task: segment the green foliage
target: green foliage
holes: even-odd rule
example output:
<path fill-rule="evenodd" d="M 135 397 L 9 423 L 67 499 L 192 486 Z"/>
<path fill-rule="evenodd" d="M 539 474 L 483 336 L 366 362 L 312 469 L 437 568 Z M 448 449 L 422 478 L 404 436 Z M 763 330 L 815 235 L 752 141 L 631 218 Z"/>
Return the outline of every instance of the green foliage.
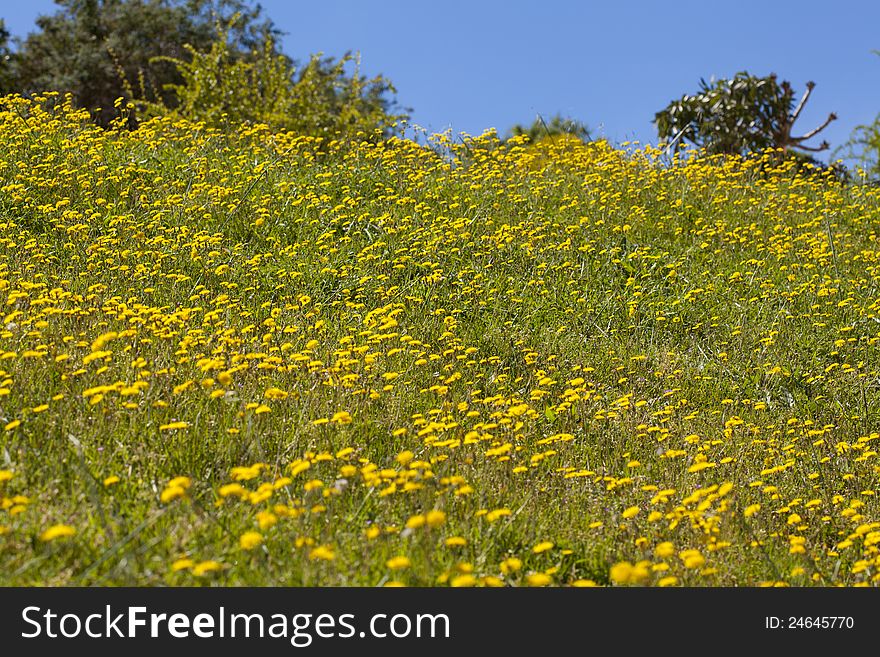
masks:
<path fill-rule="evenodd" d="M 157 59 L 174 65 L 182 82 L 163 86 L 173 103 L 143 101 L 142 105 L 154 114 L 165 113 L 171 109 L 181 116 L 217 127 L 238 126 L 245 122 L 266 124 L 277 130 L 289 130 L 309 135 L 344 136 L 391 134 L 395 123 L 405 115 L 391 113 L 387 93 L 395 91 L 389 80 L 381 76 L 368 79 L 359 73 L 359 58 L 349 53 L 337 60 L 316 55 L 299 72 L 288 57 L 277 52 L 272 39 L 267 37 L 259 50 L 253 50 L 248 58 L 239 58 L 230 44 L 229 32 L 237 22 L 234 17 L 223 29 L 219 28 L 210 48 L 202 51 L 190 46 L 184 47 L 189 55 L 188 59 L 163 57 Z M 355 66 L 354 74 L 349 75 L 346 69 L 352 62 Z"/>
<path fill-rule="evenodd" d="M 40 16 L 36 21 L 38 30 L 24 39 L 9 60 L 7 85 L 4 90 L 30 94 L 51 90 L 72 94 L 77 105 L 88 109 L 105 108 L 104 112 L 95 116 L 105 126 L 113 116 L 109 110 L 117 97 L 130 97 L 131 90 L 126 88 L 125 80 L 135 81 L 138 87 L 158 98 L 167 84 L 179 84 L 181 79 L 177 69 L 162 58 L 178 58 L 186 55 L 186 43 L 198 49 L 208 49 L 215 35 L 215 20 L 227 21 L 236 13 L 241 17 L 230 31 L 228 49 L 238 59 L 243 57 L 265 40 L 265 35 L 277 33 L 270 20 L 265 18 L 259 6 L 251 8 L 246 0 L 55 0 L 60 7 L 55 14 Z M 163 100 L 173 105 L 174 99 L 170 97 Z"/>
<path fill-rule="evenodd" d="M 804 142 L 821 132 L 837 116 L 832 113 L 822 125 L 799 137 L 792 136 L 792 129 L 815 86 L 813 82 L 807 82 L 807 91 L 795 106 L 795 95 L 789 81 L 778 82 L 775 73 L 763 78 L 740 72 L 731 79 L 723 79 L 711 84 L 702 79 L 697 94 L 682 96 L 654 116 L 660 139 L 669 141 L 677 149 L 685 140 L 713 154 L 742 154 L 762 151 L 769 148 L 780 149 L 788 153 L 796 149 L 813 152 L 825 150 L 830 146 L 825 142 L 817 146 L 807 146 Z"/>
<path fill-rule="evenodd" d="M 539 114 L 529 127 L 519 124 L 514 125 L 511 129 L 512 136 L 527 136 L 530 142 L 534 143 L 546 138 L 553 138 L 562 135 L 567 135 L 575 137 L 581 141 L 587 141 L 591 139 L 588 127 L 583 122 L 556 114 L 547 123 Z"/>
<path fill-rule="evenodd" d="M 12 54 L 9 44 L 10 34 L 6 28 L 4 19 L 0 19 L 0 94 L 7 94 L 13 92 L 11 58 Z"/>
<path fill-rule="evenodd" d="M 835 155 L 853 161 L 871 178 L 880 179 L 880 113 L 871 124 L 857 125 L 847 142 L 835 151 Z M 880 55 L 880 50 L 874 53 Z"/>
<path fill-rule="evenodd" d="M 855 128 L 848 142 L 834 154 L 840 153 L 846 159 L 854 160 L 859 167 L 870 177 L 876 179 L 880 178 L 880 116 L 879 114 L 872 124 L 859 125 Z"/>

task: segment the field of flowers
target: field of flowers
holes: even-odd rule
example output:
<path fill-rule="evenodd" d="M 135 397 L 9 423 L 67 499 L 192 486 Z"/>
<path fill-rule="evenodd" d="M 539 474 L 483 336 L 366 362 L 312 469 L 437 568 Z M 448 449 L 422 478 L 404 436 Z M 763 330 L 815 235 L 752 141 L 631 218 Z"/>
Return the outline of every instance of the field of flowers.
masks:
<path fill-rule="evenodd" d="M 345 144 L 248 127 L 223 133 L 168 118 L 151 120 L 135 131 L 100 129 L 71 107 L 7 97 L 0 114 L 0 584 L 228 585 L 870 585 L 880 581 L 880 410 L 880 190 L 757 158 L 747 162 L 692 159 L 661 167 L 654 152 L 559 140 L 501 146 L 493 133 L 461 141 L 435 135 L 432 149 L 407 140 Z"/>

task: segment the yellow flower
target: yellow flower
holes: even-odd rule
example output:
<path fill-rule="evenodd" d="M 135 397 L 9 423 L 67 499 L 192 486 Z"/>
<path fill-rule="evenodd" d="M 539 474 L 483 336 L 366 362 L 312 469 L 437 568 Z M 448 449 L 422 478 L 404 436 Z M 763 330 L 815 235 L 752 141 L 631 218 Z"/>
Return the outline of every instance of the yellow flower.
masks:
<path fill-rule="evenodd" d="M 180 476 L 170 480 L 161 494 L 160 497 L 161 502 L 166 503 L 185 496 L 186 495 L 186 491 L 191 485 L 191 479 L 184 476 Z"/>
<path fill-rule="evenodd" d="M 307 482 L 303 485 L 303 489 L 307 492 L 314 490 L 323 488 L 324 485 L 322 481 L 318 479 L 314 479 Z"/>
<path fill-rule="evenodd" d="M 235 481 L 247 481 L 255 478 L 259 476 L 262 470 L 266 467 L 265 464 L 259 463 L 250 466 L 241 466 L 233 467 L 230 471 L 231 478 Z"/>
<path fill-rule="evenodd" d="M 180 476 L 172 479 L 168 482 L 168 486 L 180 487 L 186 489 L 190 488 L 192 481 L 189 477 L 184 476 Z"/>
<path fill-rule="evenodd" d="M 438 510 L 431 510 L 425 516 L 425 521 L 428 526 L 432 528 L 436 528 L 442 526 L 446 521 L 446 513 Z"/>
<path fill-rule="evenodd" d="M 488 512 L 486 515 L 486 520 L 491 523 L 502 517 L 510 516 L 513 512 L 507 508 L 500 508 Z"/>
<path fill-rule="evenodd" d="M 515 557 L 511 557 L 506 559 L 502 562 L 500 567 L 503 574 L 507 575 L 513 573 L 517 572 L 521 569 L 523 564 L 521 560 Z"/>
<path fill-rule="evenodd" d="M 471 574 L 462 574 L 453 578 L 450 582 L 450 586 L 455 588 L 466 587 L 471 587 L 475 586 L 478 582 L 477 578 Z"/>
<path fill-rule="evenodd" d="M 218 493 L 222 499 L 231 496 L 236 496 L 242 499 L 247 498 L 248 492 L 240 483 L 232 483 L 221 486 L 218 490 Z"/>
<path fill-rule="evenodd" d="M 171 572 L 177 572 L 186 569 L 191 569 L 195 565 L 193 560 L 189 558 L 181 558 L 174 561 L 171 566 Z"/>
<path fill-rule="evenodd" d="M 103 482 L 104 487 L 109 487 L 119 483 L 120 479 L 118 476 L 112 475 L 104 479 Z"/>
<path fill-rule="evenodd" d="M 455 536 L 449 537 L 445 540 L 445 545 L 448 547 L 461 547 L 466 545 L 468 541 L 464 538 L 459 536 Z"/>
<path fill-rule="evenodd" d="M 675 553 L 675 549 L 673 543 L 666 541 L 667 542 L 662 542 L 657 545 L 654 550 L 654 554 L 659 558 L 663 559 L 668 557 Z"/>
<path fill-rule="evenodd" d="M 545 586 L 551 583 L 552 579 L 549 575 L 542 573 L 531 573 L 526 576 L 526 581 L 529 586 L 536 587 L 540 587 Z"/>
<path fill-rule="evenodd" d="M 404 556 L 396 556 L 391 558 L 386 561 L 386 567 L 392 570 L 399 570 L 407 568 L 411 566 L 411 561 L 408 557 Z"/>
<path fill-rule="evenodd" d="M 70 537 L 76 535 L 76 529 L 71 526 L 63 524 L 58 524 L 50 527 L 40 534 L 39 539 L 44 542 L 47 542 L 62 538 Z"/>
<path fill-rule="evenodd" d="M 679 556 L 683 562 L 685 567 L 691 569 L 701 568 L 705 563 L 705 559 L 699 551 L 694 549 L 688 549 L 679 553 Z"/>
<path fill-rule="evenodd" d="M 186 492 L 184 488 L 175 486 L 167 486 L 162 492 L 160 496 L 160 500 L 163 504 L 185 496 Z"/>
<path fill-rule="evenodd" d="M 625 562 L 620 562 L 612 566 L 610 570 L 610 577 L 612 581 L 618 584 L 625 584 L 629 583 L 633 572 L 633 567 L 631 563 L 624 561 Z"/>
<path fill-rule="evenodd" d="M 353 421 L 352 417 L 349 412 L 345 411 L 341 411 L 336 413 L 332 416 L 330 421 L 342 424 L 348 424 Z"/>
<path fill-rule="evenodd" d="M 279 518 L 274 514 L 270 512 L 266 511 L 260 511 L 256 515 L 260 529 L 266 530 L 270 528 L 276 524 Z"/>
<path fill-rule="evenodd" d="M 188 427 L 190 423 L 183 421 L 178 421 L 167 424 L 160 425 L 159 430 L 162 431 L 169 431 L 181 429 Z"/>
<path fill-rule="evenodd" d="M 630 583 L 638 583 L 650 577 L 650 569 L 649 571 L 650 562 L 646 561 L 640 561 L 634 565 L 630 574 Z"/>
<path fill-rule="evenodd" d="M 535 545 L 532 549 L 533 553 L 538 554 L 545 552 L 553 548 L 555 544 L 550 541 L 544 541 Z"/>
<path fill-rule="evenodd" d="M 418 514 L 410 517 L 407 521 L 405 526 L 409 529 L 417 529 L 425 525 L 426 521 L 426 517 L 422 514 Z"/>
<path fill-rule="evenodd" d="M 259 546 L 263 541 L 263 536 L 259 532 L 253 531 L 248 531 L 240 536 L 240 547 L 244 550 L 251 550 Z"/>
<path fill-rule="evenodd" d="M 199 563 L 192 567 L 192 573 L 196 576 L 202 576 L 208 573 L 218 571 L 223 569 L 223 565 L 216 561 L 210 560 L 199 562 Z"/>
<path fill-rule="evenodd" d="M 628 508 L 624 511 L 622 515 L 624 519 L 629 519 L 635 516 L 640 512 L 640 508 L 636 506 L 633 506 Z"/>
<path fill-rule="evenodd" d="M 309 553 L 308 558 L 311 560 L 320 560 L 331 561 L 335 559 L 335 555 L 331 546 L 319 546 L 312 549 Z"/>
<path fill-rule="evenodd" d="M 19 420 L 15 420 L 8 423 L 4 427 L 6 431 L 10 431 L 13 430 L 21 425 L 21 421 Z"/>
<path fill-rule="evenodd" d="M 94 352 L 102 350 L 105 345 L 118 337 L 118 333 L 114 331 L 112 332 L 108 332 L 101 335 L 92 342 L 91 347 L 91 351 Z"/>

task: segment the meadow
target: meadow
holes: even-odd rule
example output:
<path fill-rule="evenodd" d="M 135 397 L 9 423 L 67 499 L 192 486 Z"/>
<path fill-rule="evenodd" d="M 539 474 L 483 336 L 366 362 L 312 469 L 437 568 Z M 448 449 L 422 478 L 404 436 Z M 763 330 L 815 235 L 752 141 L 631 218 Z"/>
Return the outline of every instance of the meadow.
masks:
<path fill-rule="evenodd" d="M 878 507 L 880 362 L 880 187 L 843 182 L 766 154 L 749 159 L 684 157 L 666 163 L 657 151 L 562 139 L 501 144 L 493 132 L 476 137 L 431 136 L 429 146 L 398 138 L 347 143 L 242 125 L 223 132 L 169 117 L 103 131 L 66 103 L 9 96 L 0 107 L 0 569 L 2 585 L 56 585 L 865 586 L 880 582 L 880 511 Z"/>

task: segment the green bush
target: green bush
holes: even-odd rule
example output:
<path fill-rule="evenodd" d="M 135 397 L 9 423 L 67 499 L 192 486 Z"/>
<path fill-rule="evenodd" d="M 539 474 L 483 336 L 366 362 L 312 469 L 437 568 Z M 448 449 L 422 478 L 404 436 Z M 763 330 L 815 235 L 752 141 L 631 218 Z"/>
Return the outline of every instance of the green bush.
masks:
<path fill-rule="evenodd" d="M 228 37 L 236 18 L 223 27 L 218 26 L 216 38 L 207 51 L 185 46 L 190 58 L 157 57 L 153 61 L 173 64 L 183 81 L 164 85 L 163 89 L 172 102 L 141 99 L 139 104 L 149 114 L 172 113 L 216 127 L 238 126 L 244 123 L 265 124 L 277 130 L 288 130 L 304 134 L 343 137 L 387 135 L 393 132 L 396 122 L 406 115 L 393 113 L 387 94 L 396 92 L 390 81 L 380 75 L 369 79 L 359 73 L 359 56 L 349 53 L 338 59 L 314 55 L 302 69 L 298 70 L 290 59 L 277 51 L 271 37 L 267 36 L 260 49 L 253 50 L 247 58 L 237 57 Z M 346 69 L 353 64 L 354 72 L 350 75 Z"/>

